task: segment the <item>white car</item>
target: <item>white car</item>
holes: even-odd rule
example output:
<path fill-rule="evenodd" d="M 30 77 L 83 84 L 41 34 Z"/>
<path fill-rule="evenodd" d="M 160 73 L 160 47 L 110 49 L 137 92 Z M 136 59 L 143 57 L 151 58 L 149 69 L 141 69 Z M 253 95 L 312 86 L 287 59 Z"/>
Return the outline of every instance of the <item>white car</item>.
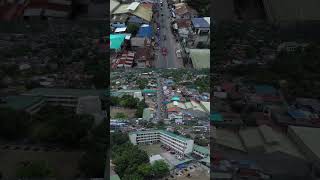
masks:
<path fill-rule="evenodd" d="M 176 52 L 176 56 L 179 58 L 181 58 L 181 50 L 177 50 Z"/>

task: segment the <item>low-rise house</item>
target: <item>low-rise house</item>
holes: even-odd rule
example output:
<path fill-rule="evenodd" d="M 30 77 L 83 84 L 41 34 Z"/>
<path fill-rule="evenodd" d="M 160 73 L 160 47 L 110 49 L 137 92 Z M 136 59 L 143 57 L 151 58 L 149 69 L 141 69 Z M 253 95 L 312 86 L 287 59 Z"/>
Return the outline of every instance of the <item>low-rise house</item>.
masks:
<path fill-rule="evenodd" d="M 209 21 L 202 17 L 200 18 L 193 18 L 191 19 L 192 23 L 192 29 L 194 33 L 193 36 L 193 40 L 194 42 L 193 47 L 198 47 L 199 43 L 201 43 L 204 45 L 208 45 L 210 42 L 210 19 Z"/>
<path fill-rule="evenodd" d="M 131 41 L 131 46 L 132 50 L 137 50 L 139 48 L 151 47 L 151 40 L 149 38 L 141 37 L 132 37 L 130 41 Z"/>
<path fill-rule="evenodd" d="M 126 27 L 126 23 L 129 17 L 129 15 L 125 14 L 116 14 L 118 15 L 113 15 L 110 21 L 110 24 L 112 28 L 117 28 Z"/>
<path fill-rule="evenodd" d="M 177 3 L 179 4 L 175 4 L 175 13 L 176 19 L 190 19 L 198 16 L 198 15 L 197 11 L 188 6 L 187 4 L 183 3 Z"/>
<path fill-rule="evenodd" d="M 138 48 L 136 51 L 135 57 L 135 61 L 137 65 L 138 68 L 141 68 L 150 67 L 152 62 L 151 63 L 152 59 L 152 53 L 150 48 Z"/>

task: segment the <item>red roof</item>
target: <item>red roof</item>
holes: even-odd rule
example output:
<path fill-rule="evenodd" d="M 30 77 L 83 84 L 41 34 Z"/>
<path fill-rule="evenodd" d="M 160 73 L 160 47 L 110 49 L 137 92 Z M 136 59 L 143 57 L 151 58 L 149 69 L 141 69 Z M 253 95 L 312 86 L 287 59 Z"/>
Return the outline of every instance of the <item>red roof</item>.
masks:
<path fill-rule="evenodd" d="M 176 21 L 178 28 L 187 28 L 191 26 L 191 20 L 185 19 L 177 19 Z"/>
<path fill-rule="evenodd" d="M 167 112 L 178 112 L 178 108 L 177 107 L 174 107 L 167 109 Z"/>

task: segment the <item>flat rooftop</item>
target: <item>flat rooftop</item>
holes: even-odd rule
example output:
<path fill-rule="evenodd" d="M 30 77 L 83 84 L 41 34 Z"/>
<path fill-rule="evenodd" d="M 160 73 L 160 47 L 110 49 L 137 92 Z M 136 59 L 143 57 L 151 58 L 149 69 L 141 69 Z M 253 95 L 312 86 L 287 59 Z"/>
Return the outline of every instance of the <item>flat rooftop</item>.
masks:
<path fill-rule="evenodd" d="M 107 93 L 109 91 L 106 89 L 102 90 L 90 89 L 70 89 L 46 88 L 35 88 L 25 93 L 26 95 L 41 96 L 72 96 L 76 97 L 91 96 L 102 96 L 102 95 Z"/>

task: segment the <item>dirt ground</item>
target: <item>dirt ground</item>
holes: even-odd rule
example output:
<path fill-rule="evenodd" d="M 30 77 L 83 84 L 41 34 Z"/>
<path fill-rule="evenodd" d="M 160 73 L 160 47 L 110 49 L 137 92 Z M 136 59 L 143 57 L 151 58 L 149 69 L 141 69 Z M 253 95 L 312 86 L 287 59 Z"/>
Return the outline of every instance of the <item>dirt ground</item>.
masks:
<path fill-rule="evenodd" d="M 16 170 L 18 165 L 21 161 L 28 161 L 37 160 L 46 161 L 49 167 L 51 167 L 55 176 L 59 179 L 63 179 L 67 178 L 72 179 L 77 173 L 78 162 L 81 157 L 82 152 L 38 152 L 34 151 L 12 150 L 0 150 L 0 171 L 2 174 L 4 179 L 15 179 L 16 174 Z"/>
<path fill-rule="evenodd" d="M 145 151 L 146 151 L 149 156 L 154 155 L 160 154 L 164 152 L 166 152 L 160 148 L 160 144 L 161 145 L 159 142 L 158 144 L 146 145 L 139 145 L 139 148 Z"/>
<path fill-rule="evenodd" d="M 111 107 L 110 112 L 111 118 L 115 118 L 113 117 L 118 113 L 123 113 L 127 115 L 129 119 L 132 118 L 136 117 L 135 116 L 136 109 L 132 109 L 119 107 Z"/>

